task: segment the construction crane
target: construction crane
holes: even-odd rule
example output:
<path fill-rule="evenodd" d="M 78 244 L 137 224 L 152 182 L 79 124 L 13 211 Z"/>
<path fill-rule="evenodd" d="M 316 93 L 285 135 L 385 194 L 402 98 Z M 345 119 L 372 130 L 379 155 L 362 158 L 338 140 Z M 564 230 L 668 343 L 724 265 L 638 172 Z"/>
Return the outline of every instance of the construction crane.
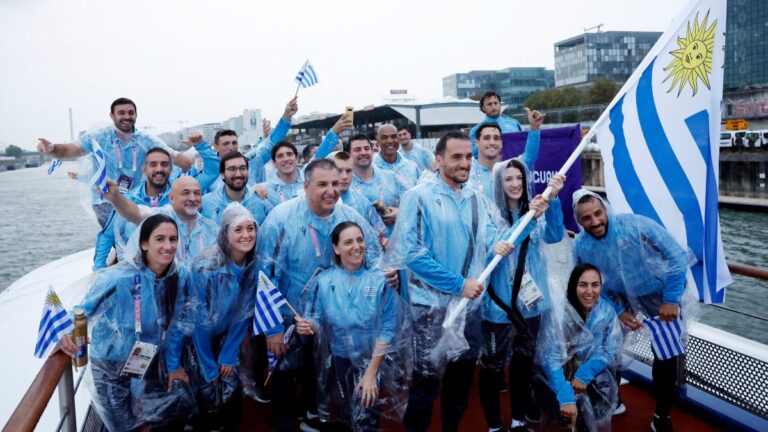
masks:
<path fill-rule="evenodd" d="M 584 33 L 586 33 L 590 31 L 591 30 L 597 30 L 597 34 L 601 32 L 601 28 L 605 25 L 603 24 L 602 23 L 595 26 L 587 28 L 584 28 Z"/>

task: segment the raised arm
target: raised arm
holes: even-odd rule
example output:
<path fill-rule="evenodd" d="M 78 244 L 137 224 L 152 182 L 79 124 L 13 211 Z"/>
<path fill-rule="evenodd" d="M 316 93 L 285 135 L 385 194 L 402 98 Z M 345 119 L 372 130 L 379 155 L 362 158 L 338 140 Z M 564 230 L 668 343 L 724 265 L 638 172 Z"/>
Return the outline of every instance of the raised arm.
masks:
<path fill-rule="evenodd" d="M 121 216 L 132 223 L 138 224 L 149 215 L 143 213 L 139 206 L 124 197 L 124 195 L 120 192 L 118 184 L 113 179 L 107 179 L 108 186 L 108 190 L 104 192 L 104 199 L 112 203 L 115 210 Z"/>
<path fill-rule="evenodd" d="M 68 143 L 54 144 L 44 138 L 39 138 L 37 146 L 37 151 L 42 155 L 60 159 L 73 159 L 84 155 L 85 153 L 84 148 L 77 143 Z"/>

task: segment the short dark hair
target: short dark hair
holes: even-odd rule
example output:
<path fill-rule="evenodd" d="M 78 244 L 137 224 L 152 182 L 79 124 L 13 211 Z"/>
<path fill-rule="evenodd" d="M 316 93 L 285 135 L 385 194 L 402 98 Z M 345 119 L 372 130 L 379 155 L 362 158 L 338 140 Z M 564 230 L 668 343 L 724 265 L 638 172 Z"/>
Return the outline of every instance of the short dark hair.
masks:
<path fill-rule="evenodd" d="M 352 221 L 343 221 L 335 226 L 331 234 L 331 238 L 332 244 L 338 246 L 340 236 L 341 232 L 348 228 L 354 227 L 358 228 L 365 237 L 365 234 L 360 226 L 356 223 Z M 339 255 L 333 252 L 333 260 L 337 265 L 341 266 L 341 259 Z"/>
<path fill-rule="evenodd" d="M 274 163 L 276 156 L 276 155 L 280 148 L 286 147 L 292 150 L 292 151 L 297 158 L 298 158 L 298 151 L 294 144 L 291 143 L 287 141 L 280 141 L 272 148 L 271 153 L 271 159 Z"/>
<path fill-rule="evenodd" d="M 499 94 L 494 91 L 488 91 L 484 93 L 479 102 L 480 109 L 483 113 L 483 106 L 486 99 L 492 97 L 496 97 L 499 102 L 501 103 L 501 98 Z"/>
<path fill-rule="evenodd" d="M 599 269 L 595 265 L 588 263 L 581 263 L 574 267 L 570 275 L 567 286 L 567 299 L 573 308 L 578 312 L 582 319 L 586 319 L 586 314 L 578 300 L 576 290 L 580 277 L 587 271 L 592 270 L 598 273 L 602 285 L 602 276 Z"/>
<path fill-rule="evenodd" d="M 601 205 L 604 207 L 602 200 L 591 194 L 586 194 L 579 198 L 579 199 L 576 204 L 577 206 L 583 204 L 590 202 L 593 200 L 597 200 L 600 201 Z"/>
<path fill-rule="evenodd" d="M 233 130 L 229 129 L 221 129 L 223 130 L 218 130 L 214 136 L 214 145 L 218 145 L 218 141 L 220 137 L 225 136 L 233 136 L 238 137 L 237 133 Z"/>
<path fill-rule="evenodd" d="M 397 127 L 397 131 L 399 132 L 403 130 L 409 131 L 407 132 L 412 135 L 413 134 L 412 132 L 409 124 L 405 124 Z"/>
<path fill-rule="evenodd" d="M 369 137 L 364 134 L 359 133 L 351 136 L 346 142 L 343 146 L 343 150 L 348 153 L 351 153 L 351 143 L 354 141 L 362 140 L 367 141 L 369 145 L 371 145 L 371 141 L 370 141 Z"/>
<path fill-rule="evenodd" d="M 446 132 L 440 139 L 439 139 L 435 149 L 435 154 L 437 155 L 444 156 L 446 151 L 447 143 L 448 139 L 454 139 L 469 140 L 469 137 L 463 132 L 456 130 Z"/>
<path fill-rule="evenodd" d="M 220 175 L 224 173 L 227 162 L 233 159 L 240 158 L 244 158 L 247 167 L 249 167 L 249 162 L 247 158 L 241 153 L 236 151 L 237 152 L 231 152 L 221 157 L 220 162 L 219 171 L 220 169 Z"/>
<path fill-rule="evenodd" d="M 494 122 L 489 122 L 481 125 L 476 130 L 474 135 L 474 139 L 477 141 L 478 140 L 480 136 L 482 131 L 487 128 L 493 128 L 498 130 L 501 135 L 502 131 L 498 123 Z"/>
<path fill-rule="evenodd" d="M 116 106 L 119 105 L 129 104 L 133 106 L 135 112 L 136 110 L 137 112 L 137 108 L 135 103 L 131 100 L 127 98 L 121 97 L 113 101 L 110 108 L 110 113 L 113 114 Z"/>
<path fill-rule="evenodd" d="M 168 157 L 170 163 L 172 161 L 172 157 L 168 151 L 161 147 L 153 147 L 146 152 L 144 160 L 144 164 L 146 164 L 148 159 L 147 158 L 150 154 L 157 153 L 161 153 Z"/>
<path fill-rule="evenodd" d="M 311 152 L 312 148 L 316 148 L 319 146 L 316 144 L 309 144 L 305 146 L 302 151 L 302 158 L 306 159 L 310 157 L 310 150 Z"/>
<path fill-rule="evenodd" d="M 338 167 L 336 165 L 331 159 L 316 159 L 309 163 L 304 169 L 304 177 L 306 182 L 311 182 L 311 178 L 314 171 L 317 169 L 333 170 L 338 171 Z"/>
<path fill-rule="evenodd" d="M 346 161 L 351 159 L 351 155 L 349 152 L 345 151 L 338 151 L 333 154 L 333 159 L 337 159 L 341 160 Z"/>

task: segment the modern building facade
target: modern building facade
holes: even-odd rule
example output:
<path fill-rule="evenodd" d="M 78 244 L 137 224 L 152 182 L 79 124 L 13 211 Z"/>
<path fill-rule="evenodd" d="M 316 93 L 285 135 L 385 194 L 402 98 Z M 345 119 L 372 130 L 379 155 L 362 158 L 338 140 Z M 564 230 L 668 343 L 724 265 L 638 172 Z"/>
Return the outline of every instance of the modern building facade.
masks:
<path fill-rule="evenodd" d="M 768 88 L 768 0 L 729 0 L 727 6 L 727 18 L 724 86 L 726 91 L 733 91 L 757 88 Z"/>
<path fill-rule="evenodd" d="M 556 43 L 554 47 L 555 63 L 555 87 L 590 83 L 600 77 L 605 77 L 617 82 L 625 82 L 650 50 L 662 33 L 658 32 L 611 31 L 607 32 L 585 33 Z"/>
<path fill-rule="evenodd" d="M 495 91 L 501 95 L 503 103 L 513 110 L 521 109 L 525 100 L 535 91 L 547 89 L 554 86 L 554 71 L 541 67 L 513 67 L 500 70 L 480 70 L 454 74 L 443 78 L 443 96 L 461 99 L 476 98 L 488 91 Z"/>

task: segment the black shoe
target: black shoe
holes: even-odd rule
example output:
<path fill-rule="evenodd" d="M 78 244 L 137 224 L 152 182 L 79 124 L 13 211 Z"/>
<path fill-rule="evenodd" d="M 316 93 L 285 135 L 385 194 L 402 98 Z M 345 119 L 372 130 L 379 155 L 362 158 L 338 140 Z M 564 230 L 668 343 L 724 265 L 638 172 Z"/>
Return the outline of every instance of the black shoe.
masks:
<path fill-rule="evenodd" d="M 313 418 L 304 418 L 300 425 L 300 430 L 303 432 L 325 432 L 325 424 L 321 421 L 319 417 L 315 417 Z"/>
<path fill-rule="evenodd" d="M 671 419 L 669 416 L 660 417 L 654 413 L 653 419 L 650 426 L 653 432 L 673 432 L 673 429 Z"/>
<path fill-rule="evenodd" d="M 244 388 L 243 392 L 245 396 L 246 396 L 258 403 L 263 404 L 269 404 L 271 401 L 270 394 L 268 389 L 264 387 L 251 387 L 247 388 Z"/>

